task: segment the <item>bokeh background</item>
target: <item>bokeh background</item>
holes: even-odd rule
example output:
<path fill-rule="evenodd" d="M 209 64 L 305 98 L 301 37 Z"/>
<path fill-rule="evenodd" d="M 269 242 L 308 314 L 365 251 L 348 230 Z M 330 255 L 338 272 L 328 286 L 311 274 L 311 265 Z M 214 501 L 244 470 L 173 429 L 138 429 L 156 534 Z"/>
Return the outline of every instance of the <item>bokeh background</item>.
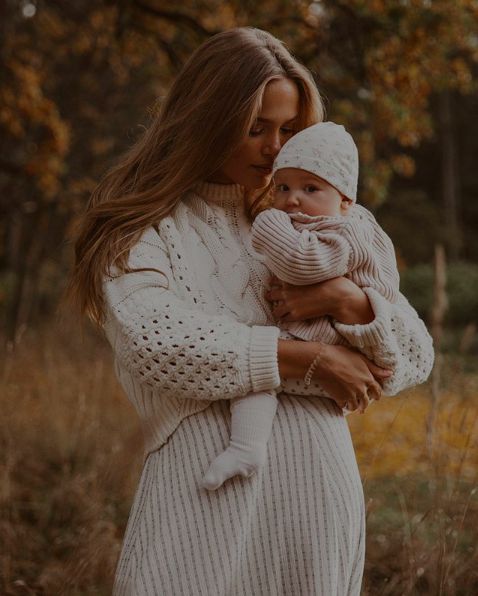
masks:
<path fill-rule="evenodd" d="M 73 314 L 59 308 L 72 258 L 70 231 L 100 176 L 141 134 L 182 64 L 196 47 L 214 33 L 236 26 L 257 26 L 277 35 L 313 72 L 327 105 L 328 118 L 347 126 L 358 143 L 361 161 L 360 201 L 371 208 L 396 245 L 403 290 L 432 330 L 439 357 L 429 383 L 371 407 L 365 415 L 348 417 L 364 483 L 368 517 L 367 556 L 364 595 L 478 595 L 478 496 L 477 492 L 478 340 L 478 2 L 474 0 L 260 0 L 186 0 L 176 4 L 159 0 L 43 0 L 5 0 L 0 5 L 0 308 L 3 325 L 0 335 L 0 537 L 0 594 L 109 594 L 116 561 L 142 461 L 142 443 L 136 417 L 114 379 L 110 352 L 100 333 L 88 326 L 80 333 Z"/>

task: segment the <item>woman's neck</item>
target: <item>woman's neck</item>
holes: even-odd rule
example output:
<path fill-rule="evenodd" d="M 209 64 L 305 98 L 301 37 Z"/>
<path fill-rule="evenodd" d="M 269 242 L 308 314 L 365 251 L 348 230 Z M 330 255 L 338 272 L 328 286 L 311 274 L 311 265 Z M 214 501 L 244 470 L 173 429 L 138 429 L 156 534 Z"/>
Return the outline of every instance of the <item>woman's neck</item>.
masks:
<path fill-rule="evenodd" d="M 200 182 L 195 188 L 195 192 L 207 202 L 219 204 L 230 203 L 242 204 L 244 200 L 245 188 L 238 184 L 225 184 L 207 181 L 209 182 Z"/>

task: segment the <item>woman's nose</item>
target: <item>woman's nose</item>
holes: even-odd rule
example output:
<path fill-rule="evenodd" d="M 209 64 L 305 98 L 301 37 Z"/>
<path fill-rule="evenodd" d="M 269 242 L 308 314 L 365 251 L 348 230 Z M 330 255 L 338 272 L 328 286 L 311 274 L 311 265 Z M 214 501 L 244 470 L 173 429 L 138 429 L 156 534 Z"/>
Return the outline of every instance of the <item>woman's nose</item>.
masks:
<path fill-rule="evenodd" d="M 279 152 L 281 148 L 281 140 L 280 135 L 277 131 L 277 133 L 272 133 L 265 138 L 263 147 L 262 148 L 262 154 L 275 158 Z"/>

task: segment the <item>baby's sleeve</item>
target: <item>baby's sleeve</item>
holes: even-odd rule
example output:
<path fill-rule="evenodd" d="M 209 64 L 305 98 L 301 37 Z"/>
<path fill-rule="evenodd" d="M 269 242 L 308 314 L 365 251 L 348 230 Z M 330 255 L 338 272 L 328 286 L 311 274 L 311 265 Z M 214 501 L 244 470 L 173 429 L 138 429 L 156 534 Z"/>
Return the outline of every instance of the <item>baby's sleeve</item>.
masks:
<path fill-rule="evenodd" d="M 296 230 L 293 225 L 288 214 L 282 211 L 272 208 L 261 212 L 256 218 L 252 226 L 252 245 L 257 252 L 265 257 L 265 263 L 272 272 L 280 279 L 294 285 L 307 285 L 317 283 L 346 274 L 352 266 L 353 248 L 348 238 L 343 235 L 339 229 L 329 229 L 321 231 Z"/>

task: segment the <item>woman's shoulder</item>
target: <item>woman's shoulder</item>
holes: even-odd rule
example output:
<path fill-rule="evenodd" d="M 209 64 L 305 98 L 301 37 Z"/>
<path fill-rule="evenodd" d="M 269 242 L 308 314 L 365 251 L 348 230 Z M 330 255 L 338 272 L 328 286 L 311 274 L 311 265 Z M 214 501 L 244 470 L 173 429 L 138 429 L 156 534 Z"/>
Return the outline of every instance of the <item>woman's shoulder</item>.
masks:
<path fill-rule="evenodd" d="M 134 245 L 131 247 L 128 261 L 130 267 L 138 268 L 152 266 L 151 263 L 169 261 L 171 253 L 181 251 L 182 242 L 181 241 L 182 232 L 188 221 L 188 207 L 181 200 L 169 214 L 161 218 L 160 220 L 144 229 Z"/>
<path fill-rule="evenodd" d="M 168 288 L 170 284 L 170 261 L 166 246 L 158 232 L 157 226 L 149 226 L 142 233 L 139 239 L 130 249 L 126 270 L 120 269 L 114 266 L 110 267 L 109 272 L 103 280 L 103 289 L 106 301 L 110 307 L 115 307 L 140 289 L 151 287 L 163 287 Z"/>
<path fill-rule="evenodd" d="M 160 252 L 168 254 L 168 245 L 171 244 L 171 236 L 177 232 L 179 220 L 184 217 L 184 212 L 187 211 L 187 206 L 180 202 L 170 213 L 162 218 L 157 222 L 147 227 L 142 233 L 132 248 L 130 254 L 146 254 L 151 253 L 156 254 Z"/>
<path fill-rule="evenodd" d="M 131 252 L 133 254 L 140 252 L 144 253 L 162 251 L 167 253 L 166 244 L 161 235 L 160 224 L 153 224 L 144 230 L 135 245 L 132 247 Z"/>
<path fill-rule="evenodd" d="M 159 232 L 159 227 L 156 225 L 151 225 L 143 231 L 137 240 L 130 249 L 128 259 L 128 269 L 142 269 L 154 267 L 154 263 L 169 261 L 169 252 L 166 245 Z"/>

